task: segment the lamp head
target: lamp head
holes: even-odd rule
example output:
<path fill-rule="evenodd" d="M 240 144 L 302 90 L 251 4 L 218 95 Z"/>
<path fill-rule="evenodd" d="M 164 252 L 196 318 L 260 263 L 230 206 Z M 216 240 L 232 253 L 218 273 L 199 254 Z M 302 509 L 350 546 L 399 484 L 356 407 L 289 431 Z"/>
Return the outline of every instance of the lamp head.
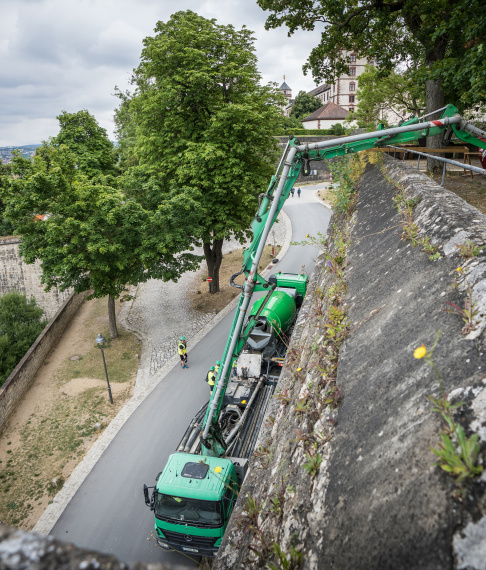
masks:
<path fill-rule="evenodd" d="M 106 339 L 100 334 L 99 333 L 95 340 L 95 341 L 98 346 L 99 346 L 105 343 L 106 341 Z"/>

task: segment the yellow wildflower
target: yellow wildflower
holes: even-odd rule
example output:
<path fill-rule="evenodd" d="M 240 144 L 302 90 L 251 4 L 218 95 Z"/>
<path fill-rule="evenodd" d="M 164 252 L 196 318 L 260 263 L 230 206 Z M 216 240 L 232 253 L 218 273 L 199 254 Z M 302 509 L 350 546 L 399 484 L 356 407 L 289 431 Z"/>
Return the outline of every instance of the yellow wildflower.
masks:
<path fill-rule="evenodd" d="M 309 234 L 306 234 L 306 238 L 310 237 L 309 236 Z"/>
<path fill-rule="evenodd" d="M 419 359 L 423 358 L 426 354 L 427 351 L 425 345 L 421 345 L 421 346 L 414 350 L 414 357 L 418 359 Z"/>
<path fill-rule="evenodd" d="M 456 270 L 457 272 L 461 272 L 463 268 L 462 267 L 458 267 Z"/>
<path fill-rule="evenodd" d="M 300 367 L 298 369 L 297 367 L 297 372 L 299 372 L 303 369 Z"/>

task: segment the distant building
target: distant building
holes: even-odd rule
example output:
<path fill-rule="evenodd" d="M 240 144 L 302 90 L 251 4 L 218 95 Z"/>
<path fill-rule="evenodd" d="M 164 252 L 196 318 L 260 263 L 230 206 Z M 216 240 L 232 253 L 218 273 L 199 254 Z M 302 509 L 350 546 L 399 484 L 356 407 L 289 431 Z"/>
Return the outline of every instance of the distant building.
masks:
<path fill-rule="evenodd" d="M 279 88 L 279 89 L 287 99 L 283 107 L 283 112 L 285 116 L 289 116 L 290 110 L 293 104 L 294 100 L 292 97 L 292 91 L 285 81 L 285 75 L 284 77 L 284 81 L 280 87 Z"/>
<path fill-rule="evenodd" d="M 322 104 L 326 103 L 329 98 L 330 97 L 327 97 L 328 92 L 331 86 L 327 84 L 323 84 L 319 86 L 312 90 L 307 93 L 309 95 L 314 96 L 321 100 Z"/>
<path fill-rule="evenodd" d="M 319 93 L 320 97 L 323 102 L 330 101 L 352 112 L 357 108 L 358 98 L 356 94 L 358 83 L 358 78 L 363 72 L 367 64 L 370 63 L 366 58 L 359 59 L 354 52 L 348 52 L 350 63 L 348 74 L 339 77 L 334 84 L 319 87 L 326 87 Z"/>
<path fill-rule="evenodd" d="M 358 98 L 356 94 L 358 83 L 358 78 L 363 72 L 367 64 L 370 63 L 366 58 L 359 59 L 354 52 L 346 52 L 350 60 L 349 73 L 338 78 L 334 84 L 323 84 L 306 93 L 320 99 L 323 105 L 330 101 L 344 109 L 353 113 L 357 106 Z M 294 101 L 290 87 L 285 82 L 279 87 L 282 92 L 288 99 L 284 112 L 286 116 L 289 116 Z M 315 127 L 305 127 L 309 129 Z"/>
<path fill-rule="evenodd" d="M 306 117 L 301 121 L 305 129 L 327 129 L 336 123 L 343 124 L 345 119 L 349 115 L 349 111 L 331 101 L 327 101 L 324 105 Z"/>

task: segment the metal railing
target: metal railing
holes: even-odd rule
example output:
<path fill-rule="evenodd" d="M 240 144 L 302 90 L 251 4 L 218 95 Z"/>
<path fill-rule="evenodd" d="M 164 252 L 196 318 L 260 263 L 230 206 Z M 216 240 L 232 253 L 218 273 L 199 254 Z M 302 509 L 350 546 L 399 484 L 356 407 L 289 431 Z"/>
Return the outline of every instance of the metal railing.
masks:
<path fill-rule="evenodd" d="M 402 163 L 405 159 L 406 153 L 410 152 L 414 154 L 418 155 L 417 169 L 419 169 L 421 157 L 432 158 L 438 161 L 443 162 L 444 166 L 443 167 L 442 180 L 440 186 L 443 186 L 445 178 L 446 169 L 446 165 L 449 164 L 456 166 L 458 166 L 462 169 L 471 171 L 479 174 L 486 175 L 486 169 L 479 168 L 474 166 L 462 163 L 452 160 L 441 157 L 439 157 L 413 150 L 409 148 L 399 147 L 388 145 L 385 148 L 394 149 L 394 158 L 396 158 L 396 150 L 403 152 Z"/>

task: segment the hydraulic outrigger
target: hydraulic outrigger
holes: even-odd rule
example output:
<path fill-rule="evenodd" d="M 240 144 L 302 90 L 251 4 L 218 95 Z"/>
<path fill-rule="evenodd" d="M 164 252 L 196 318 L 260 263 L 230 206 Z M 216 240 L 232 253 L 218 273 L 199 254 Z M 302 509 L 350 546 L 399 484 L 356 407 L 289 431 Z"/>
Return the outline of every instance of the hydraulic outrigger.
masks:
<path fill-rule="evenodd" d="M 448 136 L 454 135 L 464 142 L 486 150 L 486 133 L 463 119 L 452 104 L 438 111 L 443 111 L 439 120 L 424 120 L 435 113 L 405 121 L 399 126 L 387 129 L 380 126 L 377 131 L 319 142 L 302 144 L 291 136 L 276 172 L 265 193 L 260 195 L 259 206 L 251 225 L 254 237 L 249 247 L 245 250 L 242 271 L 246 278 L 243 286 L 235 285 L 232 276 L 231 284 L 242 289 L 235 315 L 224 351 L 214 390 L 201 425 L 199 454 L 178 453 L 171 455 L 165 469 L 157 478 L 152 497 L 149 498 L 148 487 L 144 486 L 145 501 L 155 512 L 155 528 L 160 546 L 196 553 L 205 556 L 213 556 L 217 550 L 230 517 L 243 476 L 237 477 L 237 469 L 244 461 L 240 458 L 225 458 L 229 438 L 225 441 L 220 427 L 219 420 L 233 364 L 240 356 L 258 320 L 258 313 L 245 320 L 253 292 L 268 292 L 261 308 L 271 301 L 277 283 L 268 281 L 258 274 L 257 269 L 267 237 L 299 174 L 310 175 L 310 162 L 325 160 L 373 148 L 401 144 L 444 133 Z"/>

